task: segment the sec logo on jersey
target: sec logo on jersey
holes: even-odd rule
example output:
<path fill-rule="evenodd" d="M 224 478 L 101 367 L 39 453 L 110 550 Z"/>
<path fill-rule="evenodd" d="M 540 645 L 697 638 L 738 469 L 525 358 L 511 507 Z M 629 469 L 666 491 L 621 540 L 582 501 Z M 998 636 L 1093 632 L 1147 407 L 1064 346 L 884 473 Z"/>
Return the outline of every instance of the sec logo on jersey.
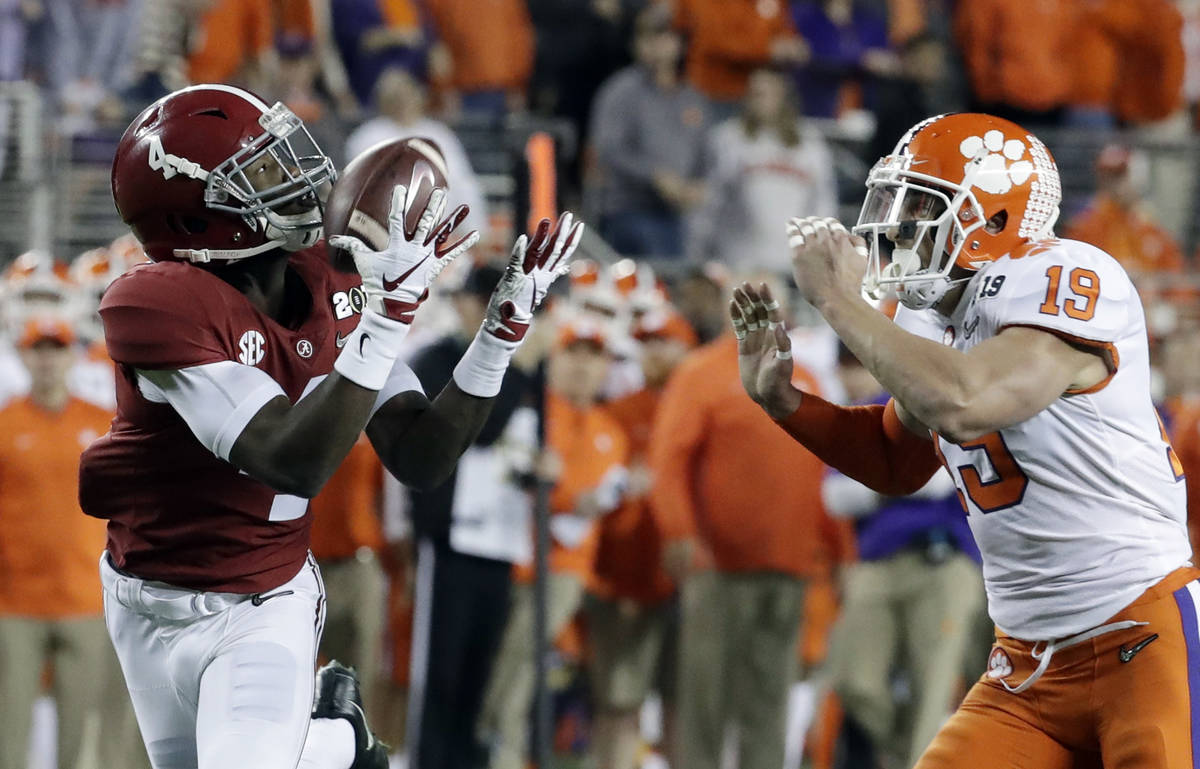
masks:
<path fill-rule="evenodd" d="M 252 329 L 243 333 L 238 342 L 238 361 L 244 365 L 255 366 L 261 362 L 265 355 L 265 338 L 261 332 Z"/>

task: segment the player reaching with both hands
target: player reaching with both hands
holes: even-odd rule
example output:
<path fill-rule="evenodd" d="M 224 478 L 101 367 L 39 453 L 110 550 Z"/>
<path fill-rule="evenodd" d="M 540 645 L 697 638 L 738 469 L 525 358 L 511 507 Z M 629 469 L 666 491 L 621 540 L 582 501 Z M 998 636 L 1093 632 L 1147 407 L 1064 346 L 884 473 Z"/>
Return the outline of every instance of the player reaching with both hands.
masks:
<path fill-rule="evenodd" d="M 871 172 L 862 213 L 853 235 L 834 219 L 798 219 L 788 223 L 794 275 L 801 292 L 894 398 L 885 406 L 841 408 L 791 386 L 791 349 L 779 307 L 765 287 L 740 286 L 730 307 L 745 390 L 789 433 L 832 466 L 883 494 L 902 495 L 919 489 L 942 462 L 953 477 L 982 555 L 989 610 L 998 630 L 986 672 L 922 757 L 918 769 L 1069 769 L 1076 767 L 1162 769 L 1200 766 L 1200 572 L 1189 563 L 1183 473 L 1151 402 L 1148 345 L 1143 307 L 1127 275 L 1109 255 L 1089 245 L 1052 236 L 1061 192 L 1057 170 L 1043 143 L 1017 125 L 987 115 L 955 113 L 915 125 Z M 863 299 L 887 286 L 895 289 L 901 304 L 894 323 Z"/>
<path fill-rule="evenodd" d="M 108 520 L 108 550 L 100 560 L 107 621 L 154 769 L 294 769 L 370 769 L 387 767 L 387 754 L 367 727 L 353 672 L 334 663 L 312 674 L 324 616 L 324 592 L 309 546 L 308 502 L 338 467 L 364 428 L 387 470 L 407 485 L 428 488 L 444 480 L 484 423 L 508 363 L 551 283 L 565 272 L 583 229 L 568 213 L 519 239 L 479 331 L 444 390 L 430 400 L 397 354 L 436 274 L 477 242 L 477 232 L 452 239 L 462 208 L 443 217 L 444 191 L 435 189 L 412 232 L 404 224 L 417 196 L 401 185 L 393 195 L 387 247 L 376 252 L 351 236 L 334 240 L 355 259 L 358 275 L 333 270 L 320 242 L 323 194 L 335 171 L 302 124 L 283 104 L 268 105 L 242 89 L 214 85 L 185 88 L 157 101 L 134 120 L 119 144 L 112 174 L 116 205 L 152 260 L 113 282 L 101 304 L 107 347 L 118 368 L 118 411 L 110 432 L 83 452 L 79 491 L 84 512 Z"/>

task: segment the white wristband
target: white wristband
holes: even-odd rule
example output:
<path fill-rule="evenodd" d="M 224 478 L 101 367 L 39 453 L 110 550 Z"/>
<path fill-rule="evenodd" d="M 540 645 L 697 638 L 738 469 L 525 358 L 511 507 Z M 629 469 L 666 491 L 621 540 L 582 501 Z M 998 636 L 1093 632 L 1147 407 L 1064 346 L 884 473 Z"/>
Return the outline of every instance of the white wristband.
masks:
<path fill-rule="evenodd" d="M 363 311 L 358 327 L 345 339 L 344 345 L 334 364 L 334 369 L 344 377 L 365 388 L 379 391 L 387 381 L 400 350 L 401 345 L 409 330 L 410 325 L 385 318 L 369 307 Z"/>
<path fill-rule="evenodd" d="M 478 397 L 489 398 L 494 397 L 499 393 L 502 381 L 511 358 L 520 343 L 505 342 L 481 328 L 455 368 L 453 374 L 453 380 L 463 392 Z"/>

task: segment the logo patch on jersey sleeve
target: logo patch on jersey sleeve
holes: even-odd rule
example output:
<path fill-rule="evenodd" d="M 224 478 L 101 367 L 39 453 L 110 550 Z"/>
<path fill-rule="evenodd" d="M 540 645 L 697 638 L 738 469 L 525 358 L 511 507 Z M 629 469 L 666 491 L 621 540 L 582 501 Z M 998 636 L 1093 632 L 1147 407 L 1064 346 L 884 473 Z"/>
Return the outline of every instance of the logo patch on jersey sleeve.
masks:
<path fill-rule="evenodd" d="M 334 312 L 335 319 L 343 320 L 355 314 L 361 314 L 366 306 L 366 295 L 361 286 L 357 286 L 347 291 L 340 291 L 333 293 L 330 297 Z"/>

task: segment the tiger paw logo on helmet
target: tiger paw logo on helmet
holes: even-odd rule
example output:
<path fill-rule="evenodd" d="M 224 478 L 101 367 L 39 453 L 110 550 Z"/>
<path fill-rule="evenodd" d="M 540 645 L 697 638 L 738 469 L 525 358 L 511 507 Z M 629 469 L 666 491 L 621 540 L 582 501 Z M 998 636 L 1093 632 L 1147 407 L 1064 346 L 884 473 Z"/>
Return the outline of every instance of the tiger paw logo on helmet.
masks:
<path fill-rule="evenodd" d="M 1014 187 L 1026 184 L 1036 169 L 1032 161 L 1024 159 L 1028 150 L 1024 142 L 1018 139 L 1005 139 L 1003 132 L 993 129 L 980 136 L 974 135 L 963 139 L 959 146 L 960 153 L 968 160 L 968 165 L 977 158 L 982 150 L 986 149 L 990 153 L 983 157 L 973 185 L 991 194 L 1006 194 Z"/>
<path fill-rule="evenodd" d="M 1051 237 L 1059 209 L 1061 186 L 1056 165 L 1047 147 L 1034 135 L 1009 120 L 981 113 L 953 113 L 931 117 L 916 124 L 902 137 L 893 151 L 874 166 L 867 179 L 868 194 L 853 232 L 869 241 L 867 287 L 870 292 L 891 285 L 906 308 L 921 310 L 934 306 L 952 285 L 966 283 L 970 273 L 1032 241 Z M 882 241 L 891 240 L 899 248 L 884 248 Z"/>

